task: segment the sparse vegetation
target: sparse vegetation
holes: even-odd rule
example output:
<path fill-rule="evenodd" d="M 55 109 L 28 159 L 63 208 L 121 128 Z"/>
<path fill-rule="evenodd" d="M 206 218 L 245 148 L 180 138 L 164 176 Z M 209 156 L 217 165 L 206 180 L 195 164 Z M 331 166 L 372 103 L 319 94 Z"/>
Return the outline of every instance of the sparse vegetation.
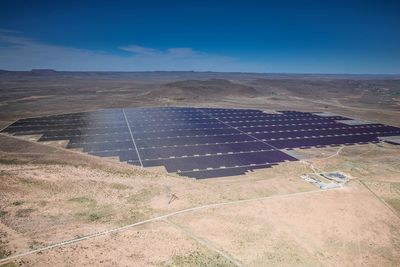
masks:
<path fill-rule="evenodd" d="M 140 191 L 139 191 L 133 194 L 129 195 L 127 202 L 131 204 L 139 204 L 145 202 L 149 200 L 158 194 L 158 190 L 152 188 L 141 189 Z"/>
<path fill-rule="evenodd" d="M 8 263 L 7 263 L 3 265 L 0 266 L 2 267 L 17 267 L 18 265 L 16 263 L 12 262 Z"/>
<path fill-rule="evenodd" d="M 80 197 L 71 198 L 69 201 L 74 202 L 85 205 L 91 205 L 95 206 L 96 205 L 96 201 L 94 199 L 84 196 Z"/>
<path fill-rule="evenodd" d="M 102 205 L 104 206 L 99 206 L 91 207 L 83 211 L 76 213 L 75 216 L 80 219 L 84 220 L 88 222 L 93 222 L 102 221 L 104 222 L 109 220 L 113 213 L 113 211 L 112 207 L 107 205 Z"/>
<path fill-rule="evenodd" d="M 391 191 L 395 192 L 395 193 L 399 194 L 399 198 L 400 196 L 400 182 L 396 182 L 398 183 L 391 183 L 390 185 Z"/>
<path fill-rule="evenodd" d="M 19 180 L 21 184 L 22 184 L 28 187 L 32 187 L 48 191 L 59 191 L 59 189 L 60 189 L 56 183 L 50 182 L 44 180 L 40 180 L 33 178 L 20 178 Z"/>
<path fill-rule="evenodd" d="M 118 183 L 113 183 L 109 185 L 111 186 L 110 187 L 117 190 L 125 190 L 130 189 L 133 187 L 124 184 Z"/>
<path fill-rule="evenodd" d="M 24 201 L 23 200 L 20 200 L 12 202 L 12 205 L 15 206 L 19 206 L 24 204 Z"/>
<path fill-rule="evenodd" d="M 40 207 L 44 207 L 49 203 L 47 201 L 43 200 L 42 200 L 38 202 L 38 206 Z"/>
<path fill-rule="evenodd" d="M 23 208 L 25 209 L 21 209 L 17 210 L 15 216 L 18 217 L 27 217 L 35 210 L 31 208 Z"/>
<path fill-rule="evenodd" d="M 216 253 L 212 252 L 195 251 L 188 254 L 182 255 L 177 255 L 172 258 L 171 262 L 165 262 L 161 264 L 161 266 L 170 267 L 192 266 L 205 267 L 220 267 L 237 266 L 220 255 Z"/>
<path fill-rule="evenodd" d="M 42 246 L 43 245 L 39 242 L 35 240 L 34 239 L 31 243 L 30 241 L 29 247 L 31 250 L 36 249 Z"/>
<path fill-rule="evenodd" d="M 142 211 L 144 210 L 138 210 L 134 209 L 136 210 L 131 210 L 127 215 L 123 216 L 123 218 L 117 222 L 118 225 L 123 226 L 135 223 L 140 221 L 146 219 L 146 212 L 148 212 L 151 210 Z"/>
<path fill-rule="evenodd" d="M 400 199 L 398 198 L 390 198 L 392 199 L 387 199 L 386 201 L 399 215 L 400 213 Z"/>
<path fill-rule="evenodd" d="M 20 162 L 20 161 L 16 159 L 12 159 L 0 158 L 0 164 L 9 165 L 15 165 L 21 163 L 26 163 L 24 162 Z"/>
<path fill-rule="evenodd" d="M 84 196 L 80 197 L 76 197 L 69 200 L 70 202 L 74 202 L 78 204 L 79 205 L 78 210 L 79 208 L 79 211 L 75 213 L 75 217 L 81 220 L 88 221 L 86 222 L 108 221 L 113 213 L 113 208 L 109 205 L 97 205 L 96 199 L 95 201 L 94 199 Z"/>
<path fill-rule="evenodd" d="M 0 218 L 2 218 L 6 215 L 8 214 L 7 211 L 2 210 L 4 209 L 0 209 Z"/>
<path fill-rule="evenodd" d="M 0 173 L 1 202 L 0 219 L 10 235 L 0 239 L 13 242 L 0 245 L 0 258 L 76 237 L 81 237 L 101 230 L 129 224 L 197 205 L 280 194 L 289 194 L 310 190 L 300 183 L 297 174 L 304 166 L 284 169 L 278 167 L 254 173 L 245 178 L 216 181 L 196 181 L 159 172 L 101 160 L 67 151 L 1 134 L 0 150 L 3 169 Z M 16 73 L 16 78 L 4 76 L 1 90 L 12 100 L 0 106 L 3 125 L 18 118 L 40 116 L 58 113 L 78 112 L 101 108 L 169 105 L 209 107 L 292 109 L 301 110 L 328 111 L 399 126 L 397 97 L 395 107 L 388 96 L 386 102 L 378 103 L 368 93 L 375 84 L 390 88 L 389 93 L 399 92 L 399 80 L 370 80 L 366 77 L 351 83 L 348 79 L 295 77 L 258 79 L 262 74 L 241 80 L 235 74 L 184 74 L 185 81 L 175 83 L 180 79 L 177 72 L 173 78 L 157 74 L 156 81 L 137 82 L 143 75 L 109 73 L 107 77 L 94 73 L 87 75 L 65 73 L 58 76 L 32 76 Z M 177 216 L 177 221 L 197 235 L 214 244 L 249 265 L 264 265 L 265 261 L 279 265 L 302 265 L 304 257 L 323 265 L 339 265 L 348 260 L 356 259 L 347 265 L 357 265 L 360 245 L 363 263 L 367 265 L 398 266 L 399 237 L 398 224 L 377 200 L 361 188 L 354 190 L 351 186 L 345 190 L 312 194 L 309 201 L 303 202 L 301 195 L 282 199 L 273 199 L 244 207 L 240 204 L 231 209 L 227 206 Z M 108 259 L 144 266 L 154 265 L 169 266 L 232 266 L 233 264 L 220 255 L 204 248 L 196 250 L 200 244 L 182 232 L 170 230 L 164 222 L 148 224 L 122 232 L 63 248 L 32 255 L 4 266 L 21 266 L 63 265 L 68 257 L 69 265 L 114 265 Z M 349 171 L 355 177 L 367 181 L 383 179 L 390 182 L 395 181 L 400 167 L 398 158 L 393 146 L 378 143 L 376 148 L 355 146 L 344 149 L 340 156 L 332 158 L 317 167 L 324 169 Z M 379 195 L 400 214 L 400 183 L 394 183 L 389 187 L 377 187 Z M 39 93 L 51 98 L 33 98 L 28 101 L 17 100 Z M 180 199 L 168 204 L 168 193 L 176 193 Z M 375 240 L 377 228 L 385 238 Z M 174 189 L 167 193 L 163 189 L 167 185 Z M 22 85 L 17 77 L 24 75 Z M 220 93 L 212 92 L 222 86 Z M 336 148 L 326 152 L 329 156 Z M 281 235 L 288 237 L 283 243 Z M 219 75 L 220 80 L 211 80 Z M 384 93 L 376 90 L 375 95 Z M 362 233 L 361 239 L 356 233 Z"/>
<path fill-rule="evenodd" d="M 9 251 L 6 247 L 7 242 L 5 242 L 0 239 L 0 259 L 6 258 L 11 255 L 11 251 Z"/>

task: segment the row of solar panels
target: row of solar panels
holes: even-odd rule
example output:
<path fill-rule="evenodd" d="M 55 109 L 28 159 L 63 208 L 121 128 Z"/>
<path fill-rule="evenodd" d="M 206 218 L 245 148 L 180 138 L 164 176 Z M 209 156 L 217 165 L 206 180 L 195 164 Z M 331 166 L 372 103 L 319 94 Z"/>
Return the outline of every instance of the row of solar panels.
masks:
<path fill-rule="evenodd" d="M 160 117 L 153 119 L 147 119 L 146 117 L 138 118 L 134 118 L 127 116 L 127 119 L 129 123 L 138 127 L 140 126 L 153 125 L 167 125 L 190 124 L 206 124 L 212 122 L 237 123 L 238 122 L 262 122 L 268 124 L 272 124 L 278 122 L 291 122 L 300 123 L 316 121 L 346 120 L 346 118 L 340 116 L 330 117 L 306 116 L 297 117 L 267 118 L 263 116 L 245 117 L 225 117 L 221 118 L 208 116 L 204 116 L 191 118 L 171 118 L 167 119 Z M 11 126 L 11 128 L 36 127 L 41 127 L 45 128 L 57 126 L 65 126 L 69 125 L 83 127 L 94 127 L 109 126 L 118 127 L 118 125 L 124 124 L 126 121 L 125 117 L 120 117 L 118 118 L 97 120 L 93 120 L 89 118 L 78 120 L 72 120 L 68 119 L 48 121 L 18 121 Z"/>
<path fill-rule="evenodd" d="M 382 126 L 371 128 L 356 128 L 313 130 L 276 132 L 263 133 L 251 132 L 247 133 L 237 132 L 231 132 L 224 134 L 219 133 L 215 135 L 201 135 L 208 132 L 197 132 L 198 136 L 194 134 L 186 136 L 171 136 L 169 133 L 162 137 L 158 136 L 151 136 L 147 138 L 145 135 L 137 135 L 133 134 L 138 147 L 153 147 L 194 145 L 199 144 L 244 142 L 256 139 L 268 142 L 279 140 L 301 139 L 308 138 L 323 137 L 346 136 L 359 136 L 363 135 L 388 136 L 399 135 L 400 132 L 397 128 L 388 126 Z M 131 137 L 130 132 L 126 131 L 121 133 L 104 135 L 78 135 L 50 136 L 46 134 L 39 139 L 39 141 L 46 141 L 69 140 L 69 146 L 75 148 L 89 146 L 97 146 L 102 144 L 110 146 L 108 143 L 116 143 L 126 141 L 131 141 Z"/>
<path fill-rule="evenodd" d="M 176 172 L 190 177 L 203 178 L 242 174 L 247 171 L 262 168 L 267 168 L 285 161 L 297 160 L 279 149 L 286 149 L 377 142 L 379 137 L 396 135 L 400 134 L 399 128 L 379 124 L 365 125 L 346 125 L 335 121 L 348 119 L 334 114 L 321 116 L 311 113 L 288 111 L 282 111 L 278 114 L 266 114 L 259 110 L 209 109 L 183 108 L 141 108 L 139 109 L 116 109 L 82 113 L 67 114 L 19 120 L 3 131 L 17 135 L 32 134 L 41 134 L 39 141 L 69 140 L 68 148 L 77 148 L 94 155 L 105 157 L 118 157 L 122 161 L 146 167 L 163 166 L 170 172 Z"/>

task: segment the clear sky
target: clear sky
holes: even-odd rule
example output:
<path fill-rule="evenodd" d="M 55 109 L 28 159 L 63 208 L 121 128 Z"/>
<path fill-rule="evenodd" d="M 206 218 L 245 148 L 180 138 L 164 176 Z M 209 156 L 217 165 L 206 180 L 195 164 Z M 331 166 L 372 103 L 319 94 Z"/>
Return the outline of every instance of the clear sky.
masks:
<path fill-rule="evenodd" d="M 400 74 L 400 1 L 328 1 L 289 1 L 285 0 L 273 1 L 232 0 L 228 1 L 171 1 L 58 1 L 0 0 L 0 69 L 27 70 L 34 68 L 51 68 L 59 70 L 95 70 L 126 71 L 169 70 L 310 73 L 361 73 Z"/>

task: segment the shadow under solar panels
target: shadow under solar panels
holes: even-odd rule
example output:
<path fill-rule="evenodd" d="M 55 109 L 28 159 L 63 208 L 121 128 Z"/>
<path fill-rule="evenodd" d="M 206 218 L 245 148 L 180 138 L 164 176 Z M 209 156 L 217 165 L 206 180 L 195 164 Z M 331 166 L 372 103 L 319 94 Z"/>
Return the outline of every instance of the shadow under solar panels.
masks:
<path fill-rule="evenodd" d="M 59 141 L 68 140 L 67 148 L 76 149 L 92 155 L 103 157 L 116 157 L 122 162 L 144 167 L 164 166 L 168 172 L 174 172 L 184 176 L 200 179 L 229 176 L 242 175 L 257 169 L 269 168 L 280 163 L 298 160 L 284 152 L 288 149 L 362 144 L 379 142 L 381 137 L 400 135 L 400 128 L 379 124 L 352 124 L 351 119 L 336 114 L 287 111 L 268 113 L 260 110 L 242 109 L 173 107 L 106 109 L 102 110 L 23 119 L 19 120 L 5 128 L 2 132 L 14 135 L 40 135 L 39 142 Z"/>
<path fill-rule="evenodd" d="M 296 159 L 289 155 L 278 150 L 274 150 L 272 151 L 267 151 L 247 152 L 231 154 L 215 155 L 192 157 L 171 158 L 158 160 L 147 160 L 143 161 L 143 165 L 146 167 L 160 166 L 161 165 L 165 166 L 168 172 L 181 172 L 197 170 L 203 170 L 219 168 L 234 167 L 241 167 L 255 165 L 265 165 L 287 161 L 294 161 Z"/>
<path fill-rule="evenodd" d="M 218 144 L 200 145 L 182 146 L 176 147 L 140 148 L 139 151 L 143 159 L 154 159 L 163 158 L 193 156 L 217 154 L 225 154 L 243 152 L 263 151 L 270 150 L 275 150 L 270 146 L 258 141 L 254 141 L 250 142 L 240 143 Z"/>

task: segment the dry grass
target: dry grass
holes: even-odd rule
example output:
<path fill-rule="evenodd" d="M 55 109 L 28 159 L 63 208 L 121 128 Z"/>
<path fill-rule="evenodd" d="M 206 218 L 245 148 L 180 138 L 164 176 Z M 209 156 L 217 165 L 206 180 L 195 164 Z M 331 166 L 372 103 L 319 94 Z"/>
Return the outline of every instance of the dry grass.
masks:
<path fill-rule="evenodd" d="M 0 135 L 0 258 L 32 249 L 183 209 L 207 204 L 260 197 L 284 195 L 316 189 L 303 181 L 298 177 L 311 169 L 298 162 L 282 164 L 271 169 L 259 170 L 245 176 L 199 181 L 166 175 L 163 171 L 144 169 L 28 141 Z M 398 266 L 400 246 L 399 219 L 376 196 L 387 203 L 399 214 L 400 204 L 400 185 L 398 147 L 387 145 L 347 146 L 338 157 L 320 160 L 336 152 L 335 148 L 302 150 L 315 167 L 328 171 L 340 170 L 354 177 L 349 186 L 339 192 L 262 201 L 190 213 L 171 219 L 249 266 L 284 265 Z M 281 77 L 274 79 L 235 74 L 195 74 L 186 73 L 184 79 L 205 80 L 212 78 L 222 78 L 230 81 L 194 82 L 206 87 L 204 92 L 224 84 L 236 87 L 235 94 L 228 96 L 202 95 L 188 82 L 175 83 L 183 78 L 154 74 L 149 78 L 126 74 L 113 74 L 105 78 L 98 73 L 89 78 L 71 74 L 61 77 L 24 77 L 24 86 L 20 86 L 21 77 L 2 77 L 0 92 L 7 92 L 7 100 L 0 100 L 0 123 L 4 126 L 21 117 L 92 110 L 99 108 L 172 105 L 186 106 L 276 109 L 280 110 L 325 111 L 398 125 L 399 112 L 398 105 L 399 82 L 394 80 L 365 80 Z M 226 260 L 168 224 L 159 222 L 38 254 L 15 261 L 15 265 L 30 266 L 84 265 L 191 266 L 232 266 Z M 152 96 L 151 92 L 163 92 L 167 82 L 169 88 L 180 94 Z M 357 182 L 361 180 L 373 191 L 374 195 Z M 390 88 L 390 92 L 383 95 L 379 88 Z M 169 204 L 171 193 L 179 197 Z M 243 90 L 256 97 L 240 95 Z M 378 96 L 382 103 L 373 103 Z"/>
<path fill-rule="evenodd" d="M 167 267 L 195 266 L 204 267 L 231 267 L 236 265 L 224 258 L 220 255 L 216 253 L 208 251 L 201 250 L 192 252 L 182 255 L 175 255 L 170 261 L 161 263 L 160 266 Z"/>
<path fill-rule="evenodd" d="M 386 199 L 386 201 L 400 216 L 400 198 L 396 198 L 394 199 Z"/>

